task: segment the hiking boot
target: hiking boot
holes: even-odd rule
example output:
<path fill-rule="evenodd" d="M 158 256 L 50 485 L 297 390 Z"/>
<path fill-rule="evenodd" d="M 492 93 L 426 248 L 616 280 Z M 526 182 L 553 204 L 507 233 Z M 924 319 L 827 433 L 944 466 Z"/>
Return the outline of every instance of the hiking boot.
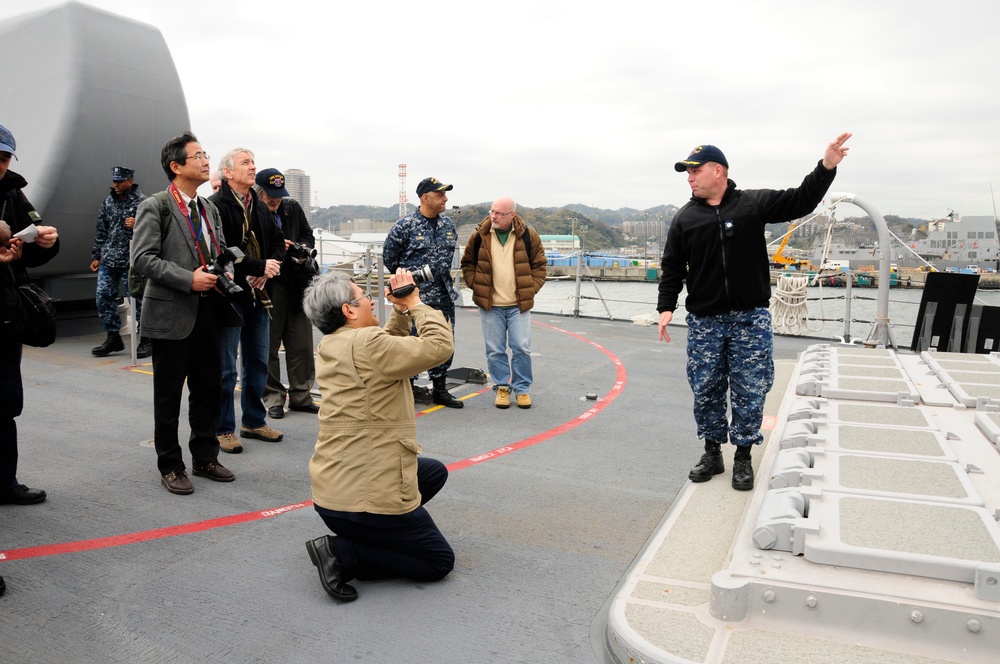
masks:
<path fill-rule="evenodd" d="M 137 347 L 137 352 L 136 356 L 140 359 L 146 358 L 150 356 L 152 352 L 152 345 L 150 340 L 146 338 L 141 338 L 139 343 Z"/>
<path fill-rule="evenodd" d="M 501 409 L 506 409 L 510 407 L 510 389 L 507 387 L 498 387 L 496 390 L 495 403 L 495 407 Z"/>
<path fill-rule="evenodd" d="M 94 356 L 103 357 L 108 355 L 113 352 L 123 351 L 125 347 L 119 332 L 109 332 L 105 341 L 99 346 L 92 348 L 91 352 Z"/>
<path fill-rule="evenodd" d="M 240 436 L 244 438 L 252 438 L 262 440 L 268 442 L 277 442 L 281 441 L 283 437 L 283 433 L 272 428 L 266 424 L 258 427 L 247 427 L 241 426 L 240 432 Z"/>
<path fill-rule="evenodd" d="M 519 393 L 516 397 L 516 402 L 518 407 L 522 409 L 526 409 L 531 408 L 532 404 L 531 399 L 529 394 L 525 393 Z"/>
<path fill-rule="evenodd" d="M 243 450 L 243 446 L 237 438 L 234 433 L 218 434 L 217 437 L 221 449 L 224 452 L 232 454 L 241 453 Z"/>
<path fill-rule="evenodd" d="M 705 451 L 697 465 L 693 467 L 689 473 L 689 479 L 695 483 L 708 481 L 714 476 L 723 473 L 725 469 L 721 451 L 715 452 Z"/>
<path fill-rule="evenodd" d="M 754 484 L 754 473 L 751 459 L 735 459 L 733 465 L 732 488 L 736 490 L 743 491 L 753 490 Z"/>

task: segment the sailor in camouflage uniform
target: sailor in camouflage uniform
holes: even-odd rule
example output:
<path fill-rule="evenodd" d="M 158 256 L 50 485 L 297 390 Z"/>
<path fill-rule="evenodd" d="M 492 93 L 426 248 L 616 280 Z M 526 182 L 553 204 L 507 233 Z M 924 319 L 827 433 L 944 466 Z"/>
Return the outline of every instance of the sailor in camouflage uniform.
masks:
<path fill-rule="evenodd" d="M 383 246 L 383 263 L 392 274 L 400 267 L 414 272 L 425 265 L 429 265 L 434 279 L 419 285 L 420 298 L 422 302 L 442 312 L 451 324 L 454 337 L 455 313 L 454 301 L 459 297 L 453 285 L 451 272 L 457 244 L 457 232 L 453 221 L 443 214 L 448 200 L 445 192 L 452 190 L 454 185 L 443 183 L 432 177 L 422 180 L 415 191 L 420 198 L 420 206 L 414 213 L 398 220 L 388 234 Z M 451 395 L 446 386 L 447 374 L 452 362 L 453 356 L 442 364 L 427 371 L 433 385 L 433 392 L 428 396 L 426 388 L 413 386 L 415 399 L 425 401 L 430 397 L 433 403 L 453 408 L 462 408 L 465 404 Z"/>
<path fill-rule="evenodd" d="M 98 273 L 96 296 L 97 311 L 108 338 L 100 345 L 92 349 L 93 356 L 104 357 L 111 353 L 124 350 L 124 344 L 119 333 L 121 325 L 118 309 L 119 285 L 128 293 L 127 278 L 130 256 L 130 246 L 137 207 L 145 197 L 134 182 L 134 170 L 121 166 L 114 166 L 112 174 L 112 190 L 99 209 L 90 270 Z M 151 343 L 143 338 L 137 349 L 137 357 L 144 358 L 151 354 Z M 141 299 L 135 298 L 135 313 L 137 324 L 140 318 Z"/>
<path fill-rule="evenodd" d="M 852 135 L 846 132 L 829 144 L 822 160 L 797 188 L 783 190 L 738 190 L 728 175 L 728 162 L 720 149 L 710 145 L 697 146 L 685 160 L 675 163 L 675 171 L 686 172 L 693 198 L 676 213 L 669 230 L 663 256 L 658 302 L 660 339 L 669 342 L 667 329 L 683 286 L 687 285 L 687 376 L 694 395 L 694 413 L 699 438 L 705 439 L 705 453 L 689 474 L 691 482 L 704 482 L 725 471 L 720 445 L 728 441 L 735 445 L 732 485 L 737 490 L 753 489 L 752 446 L 764 441 L 761 433 L 764 399 L 774 379 L 772 325 L 768 308 L 770 297 L 769 261 L 764 234 L 765 224 L 790 221 L 812 212 L 825 195 L 848 148 L 843 145 Z M 727 391 L 732 422 L 727 422 Z"/>

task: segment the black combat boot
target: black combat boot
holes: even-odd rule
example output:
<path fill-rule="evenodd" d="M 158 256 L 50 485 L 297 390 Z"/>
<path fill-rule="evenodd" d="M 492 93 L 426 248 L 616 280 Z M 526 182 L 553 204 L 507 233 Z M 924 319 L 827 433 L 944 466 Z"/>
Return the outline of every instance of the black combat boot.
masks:
<path fill-rule="evenodd" d="M 102 357 L 109 355 L 110 353 L 124 350 L 124 343 L 118 331 L 113 332 L 109 332 L 105 341 L 99 346 L 93 348 L 91 353 L 95 356 Z"/>
<path fill-rule="evenodd" d="M 137 347 L 137 358 L 146 358 L 150 356 L 152 352 L 152 346 L 151 341 L 147 338 L 141 336 L 140 341 Z"/>
<path fill-rule="evenodd" d="M 432 399 L 432 392 L 428 387 L 416 385 L 415 381 L 411 379 L 411 384 L 412 392 L 415 403 L 431 403 Z"/>
<path fill-rule="evenodd" d="M 451 408 L 464 408 L 464 403 L 456 398 L 447 390 L 446 383 L 446 377 L 433 378 L 433 386 L 432 401 L 436 404 Z"/>
<path fill-rule="evenodd" d="M 733 489 L 743 491 L 753 490 L 754 485 L 754 472 L 752 467 L 751 452 L 751 445 L 737 446 L 734 458 L 732 484 Z"/>
<path fill-rule="evenodd" d="M 705 440 L 705 452 L 696 466 L 692 468 L 689 474 L 689 479 L 696 483 L 708 481 L 714 476 L 723 473 L 725 469 L 721 451 L 721 444 L 710 440 Z"/>

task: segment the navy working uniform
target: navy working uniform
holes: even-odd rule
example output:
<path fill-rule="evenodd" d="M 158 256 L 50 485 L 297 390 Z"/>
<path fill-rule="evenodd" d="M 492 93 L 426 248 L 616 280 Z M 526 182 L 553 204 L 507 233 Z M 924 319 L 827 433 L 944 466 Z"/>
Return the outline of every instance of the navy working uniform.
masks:
<path fill-rule="evenodd" d="M 145 197 L 138 184 L 134 184 L 124 196 L 119 196 L 113 188 L 99 209 L 91 260 L 99 261 L 96 297 L 97 312 L 106 333 L 118 333 L 121 325 L 118 309 L 119 285 L 123 284 L 127 293 L 127 274 L 130 261 L 130 244 L 134 231 L 125 224 L 125 218 L 135 217 L 138 206 Z M 124 175 L 126 179 L 131 179 L 132 173 L 126 169 L 127 173 L 118 173 L 120 167 L 116 167 L 113 179 Z M 141 300 L 137 297 L 135 301 L 136 321 L 140 320 Z"/>
<path fill-rule="evenodd" d="M 689 477 L 700 482 L 724 471 L 718 445 L 727 441 L 737 446 L 737 461 L 749 459 L 749 447 L 764 441 L 760 431 L 765 397 L 774 380 L 772 325 L 769 311 L 770 289 L 769 261 L 764 234 L 765 224 L 790 221 L 810 213 L 822 199 L 836 175 L 835 169 L 827 169 L 821 161 L 798 188 L 783 190 L 739 190 L 730 178 L 718 206 L 695 196 L 677 212 L 670 227 L 664 250 L 657 308 L 658 312 L 675 311 L 682 286 L 687 285 L 687 377 L 694 395 L 694 412 L 698 437 L 706 440 L 706 452 L 712 456 L 708 473 L 698 466 Z M 711 161 L 729 168 L 722 153 L 713 146 L 699 146 L 688 159 L 677 164 L 675 169 L 682 172 Z M 734 489 L 752 489 L 752 474 L 738 487 L 734 470 Z M 730 399 L 731 422 L 727 422 L 727 391 Z"/>
<path fill-rule="evenodd" d="M 390 230 L 383 245 L 383 260 L 385 268 L 394 273 L 399 266 L 413 272 L 425 265 L 429 266 L 433 275 L 433 280 L 419 284 L 420 298 L 422 302 L 443 313 L 450 324 L 454 336 L 455 316 L 454 302 L 459 296 L 453 285 L 451 271 L 457 245 L 457 232 L 454 222 L 443 213 L 432 219 L 426 218 L 419 210 L 398 220 Z M 453 359 L 453 353 L 445 362 L 428 370 L 428 375 L 437 388 L 443 386 Z"/>

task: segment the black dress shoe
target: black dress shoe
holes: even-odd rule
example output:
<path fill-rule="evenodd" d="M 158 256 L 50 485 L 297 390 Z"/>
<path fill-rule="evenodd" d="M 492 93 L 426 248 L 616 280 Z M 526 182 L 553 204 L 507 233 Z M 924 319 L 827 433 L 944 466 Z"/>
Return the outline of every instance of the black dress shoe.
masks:
<path fill-rule="evenodd" d="M 282 406 L 272 406 L 267 409 L 267 414 L 269 418 L 274 419 L 282 419 L 284 415 L 284 410 Z"/>
<path fill-rule="evenodd" d="M 43 502 L 46 498 L 46 494 L 44 490 L 40 490 L 30 489 L 22 484 L 18 484 L 0 493 L 0 504 L 30 505 Z"/>
<path fill-rule="evenodd" d="M 306 542 L 306 546 L 310 559 L 319 572 L 320 579 L 325 591 L 336 600 L 343 602 L 350 602 L 357 599 L 358 593 L 354 587 L 340 580 L 341 565 L 339 560 L 333 551 L 332 537 L 328 535 Z"/>
<path fill-rule="evenodd" d="M 415 402 L 430 403 L 432 399 L 432 391 L 427 387 L 423 386 L 413 385 L 412 389 Z"/>
<path fill-rule="evenodd" d="M 705 452 L 696 466 L 692 468 L 689 474 L 689 479 L 694 483 L 704 482 L 709 480 L 716 475 L 723 473 L 725 469 L 721 451 L 719 452 Z"/>
<path fill-rule="evenodd" d="M 735 459 L 733 466 L 732 488 L 736 490 L 745 491 L 752 490 L 754 486 L 754 474 L 752 466 L 752 461 L 749 459 Z"/>
<path fill-rule="evenodd" d="M 302 412 L 312 413 L 314 414 L 318 413 L 320 409 L 319 406 L 311 402 L 307 405 L 299 406 L 290 405 L 289 410 L 293 411 Z"/>
<path fill-rule="evenodd" d="M 216 462 L 210 462 L 202 466 L 193 466 L 192 471 L 195 476 L 204 477 L 219 482 L 233 482 L 236 476 L 229 470 Z"/>

